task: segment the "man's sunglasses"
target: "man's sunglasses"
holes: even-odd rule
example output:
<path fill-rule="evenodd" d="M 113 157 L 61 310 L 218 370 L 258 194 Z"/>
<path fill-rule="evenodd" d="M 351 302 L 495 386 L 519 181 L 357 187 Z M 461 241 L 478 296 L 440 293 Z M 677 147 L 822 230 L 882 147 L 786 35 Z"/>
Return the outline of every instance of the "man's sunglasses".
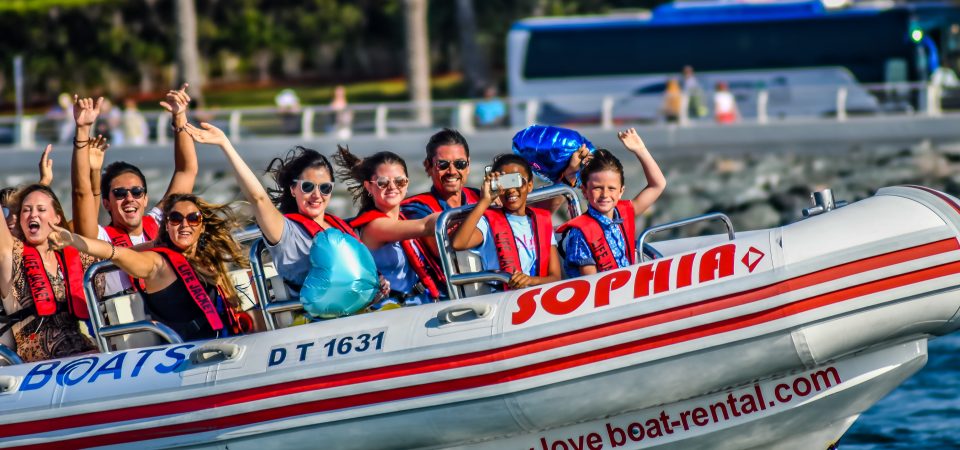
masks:
<path fill-rule="evenodd" d="M 181 224 L 186 220 L 187 224 L 190 226 L 195 226 L 199 225 L 202 221 L 203 217 L 200 212 L 194 212 L 184 215 L 180 212 L 174 211 L 169 214 L 167 220 L 171 225 L 177 226 Z"/>
<path fill-rule="evenodd" d="M 465 159 L 458 159 L 452 162 L 448 160 L 438 159 L 435 165 L 440 170 L 447 170 L 452 163 L 455 169 L 462 171 L 469 167 L 469 161 Z"/>
<path fill-rule="evenodd" d="M 122 199 L 126 198 L 127 194 L 130 193 L 134 199 L 141 199 L 147 192 L 146 187 L 136 186 L 131 188 L 115 188 L 111 191 L 115 198 Z"/>
<path fill-rule="evenodd" d="M 407 186 L 409 182 L 408 178 L 404 176 L 398 176 L 392 179 L 383 175 L 372 180 L 381 189 L 386 189 L 392 181 L 399 190 Z"/>
<path fill-rule="evenodd" d="M 294 180 L 294 182 L 299 188 L 302 192 L 308 194 L 312 192 L 315 188 L 319 189 L 320 194 L 325 195 L 329 195 L 332 193 L 334 186 L 333 182 L 318 183 L 320 184 L 304 180 Z"/>

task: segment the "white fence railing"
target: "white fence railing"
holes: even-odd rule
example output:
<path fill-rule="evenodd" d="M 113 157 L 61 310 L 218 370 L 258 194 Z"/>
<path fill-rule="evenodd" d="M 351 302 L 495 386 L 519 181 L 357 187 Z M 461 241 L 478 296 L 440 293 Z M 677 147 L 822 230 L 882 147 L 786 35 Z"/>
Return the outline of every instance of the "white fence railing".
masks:
<path fill-rule="evenodd" d="M 346 140 L 355 135 L 372 135 L 382 139 L 397 133 L 433 130 L 440 127 L 453 127 L 468 135 L 492 128 L 519 128 L 534 123 L 573 126 L 599 126 L 608 130 L 624 124 L 667 122 L 662 93 L 639 95 L 566 94 L 539 98 L 435 101 L 431 103 L 432 123 L 417 121 L 416 104 L 409 102 L 354 104 L 339 110 L 326 106 L 305 106 L 296 111 L 282 111 L 276 108 L 251 108 L 224 110 L 199 110 L 191 112 L 194 120 L 208 121 L 224 129 L 233 141 L 272 137 L 298 137 L 306 141 L 326 136 Z M 764 87 L 733 91 L 742 122 L 768 123 L 799 118 L 845 121 L 852 116 L 895 115 L 899 114 L 937 116 L 946 108 L 957 109 L 960 105 L 960 89 L 943 90 L 940 86 L 917 83 L 893 83 L 872 85 Z M 0 146 L 31 148 L 50 142 L 68 142 L 72 137 L 72 117 L 26 116 L 18 120 L 14 117 L 0 117 Z M 164 144 L 170 142 L 172 134 L 168 115 L 157 112 L 142 112 L 149 125 L 148 143 Z M 689 114 L 690 98 L 684 95 L 679 116 L 671 119 L 679 126 L 692 126 L 712 122 L 712 91 L 707 90 L 700 101 L 706 103 L 708 115 Z M 117 144 L 132 145 L 122 140 L 123 121 L 114 119 L 111 139 Z"/>

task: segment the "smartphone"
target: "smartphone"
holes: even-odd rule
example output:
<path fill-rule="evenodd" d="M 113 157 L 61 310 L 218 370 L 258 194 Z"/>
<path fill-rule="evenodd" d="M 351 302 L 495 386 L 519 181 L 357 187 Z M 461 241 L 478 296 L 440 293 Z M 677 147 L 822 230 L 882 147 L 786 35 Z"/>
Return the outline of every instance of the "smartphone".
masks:
<path fill-rule="evenodd" d="M 493 180 L 491 184 L 491 190 L 496 191 L 523 187 L 524 181 L 520 173 L 511 173 L 509 174 L 501 175 L 497 180 Z"/>

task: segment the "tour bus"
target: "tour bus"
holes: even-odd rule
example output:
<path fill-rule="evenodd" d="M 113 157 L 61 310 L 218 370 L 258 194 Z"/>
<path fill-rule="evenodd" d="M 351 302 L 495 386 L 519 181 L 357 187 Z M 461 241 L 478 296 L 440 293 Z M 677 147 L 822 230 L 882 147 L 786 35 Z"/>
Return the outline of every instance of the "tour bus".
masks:
<path fill-rule="evenodd" d="M 680 78 L 683 66 L 692 66 L 709 104 L 715 82 L 726 81 L 737 98 L 741 116 L 756 115 L 757 93 L 766 91 L 768 116 L 818 116 L 836 114 L 838 88 L 846 92 L 845 111 L 873 113 L 884 109 L 917 107 L 918 94 L 903 84 L 926 82 L 936 69 L 955 64 L 960 54 L 960 18 L 957 6 L 944 3 L 855 4 L 842 8 L 828 8 L 819 0 L 779 2 L 686 1 L 662 5 L 651 12 L 594 16 L 525 19 L 514 24 L 508 36 L 507 61 L 509 95 L 517 100 L 512 116 L 516 126 L 528 118 L 520 111 L 525 99 L 540 99 L 538 121 L 553 123 L 597 121 L 604 96 L 614 98 L 613 113 L 617 120 L 657 119 L 666 82 L 671 77 Z M 868 92 L 861 83 L 879 87 Z"/>

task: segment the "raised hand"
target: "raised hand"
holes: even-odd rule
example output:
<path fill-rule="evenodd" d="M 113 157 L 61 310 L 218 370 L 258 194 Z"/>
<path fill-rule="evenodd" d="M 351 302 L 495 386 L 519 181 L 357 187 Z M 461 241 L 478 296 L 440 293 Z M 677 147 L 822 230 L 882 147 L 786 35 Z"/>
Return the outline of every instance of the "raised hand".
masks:
<path fill-rule="evenodd" d="M 647 151 L 645 144 L 639 136 L 634 128 L 630 128 L 618 133 L 618 137 L 625 147 L 630 151 L 636 154 L 639 152 L 643 152 Z"/>
<path fill-rule="evenodd" d="M 39 164 L 39 169 L 40 177 L 39 184 L 46 186 L 50 186 L 53 180 L 53 161 L 49 156 L 49 155 L 53 148 L 52 144 L 48 144 L 42 154 Z"/>
<path fill-rule="evenodd" d="M 590 158 L 592 154 L 586 144 L 583 144 L 577 151 L 572 154 L 567 166 L 561 176 L 561 179 L 565 180 L 572 186 L 576 185 L 576 175 L 583 166 Z"/>
<path fill-rule="evenodd" d="M 105 151 L 111 146 L 107 143 L 107 139 L 101 135 L 99 135 L 94 139 L 92 140 L 89 146 L 89 158 L 90 170 L 93 171 L 100 172 L 103 166 Z"/>
<path fill-rule="evenodd" d="M 218 145 L 222 146 L 230 142 L 229 140 L 222 130 L 206 122 L 201 122 L 200 128 L 196 127 L 189 123 L 184 126 L 185 130 L 196 142 L 200 143 Z"/>
<path fill-rule="evenodd" d="M 99 115 L 101 106 L 103 101 L 103 97 L 100 97 L 95 100 L 91 98 L 79 98 L 79 96 L 75 94 L 73 111 L 76 124 L 77 127 L 91 127 Z"/>
<path fill-rule="evenodd" d="M 186 113 L 191 99 L 187 93 L 188 83 L 184 83 L 179 90 L 169 90 L 165 97 L 165 100 L 160 102 L 160 105 L 167 111 L 175 116 Z"/>

